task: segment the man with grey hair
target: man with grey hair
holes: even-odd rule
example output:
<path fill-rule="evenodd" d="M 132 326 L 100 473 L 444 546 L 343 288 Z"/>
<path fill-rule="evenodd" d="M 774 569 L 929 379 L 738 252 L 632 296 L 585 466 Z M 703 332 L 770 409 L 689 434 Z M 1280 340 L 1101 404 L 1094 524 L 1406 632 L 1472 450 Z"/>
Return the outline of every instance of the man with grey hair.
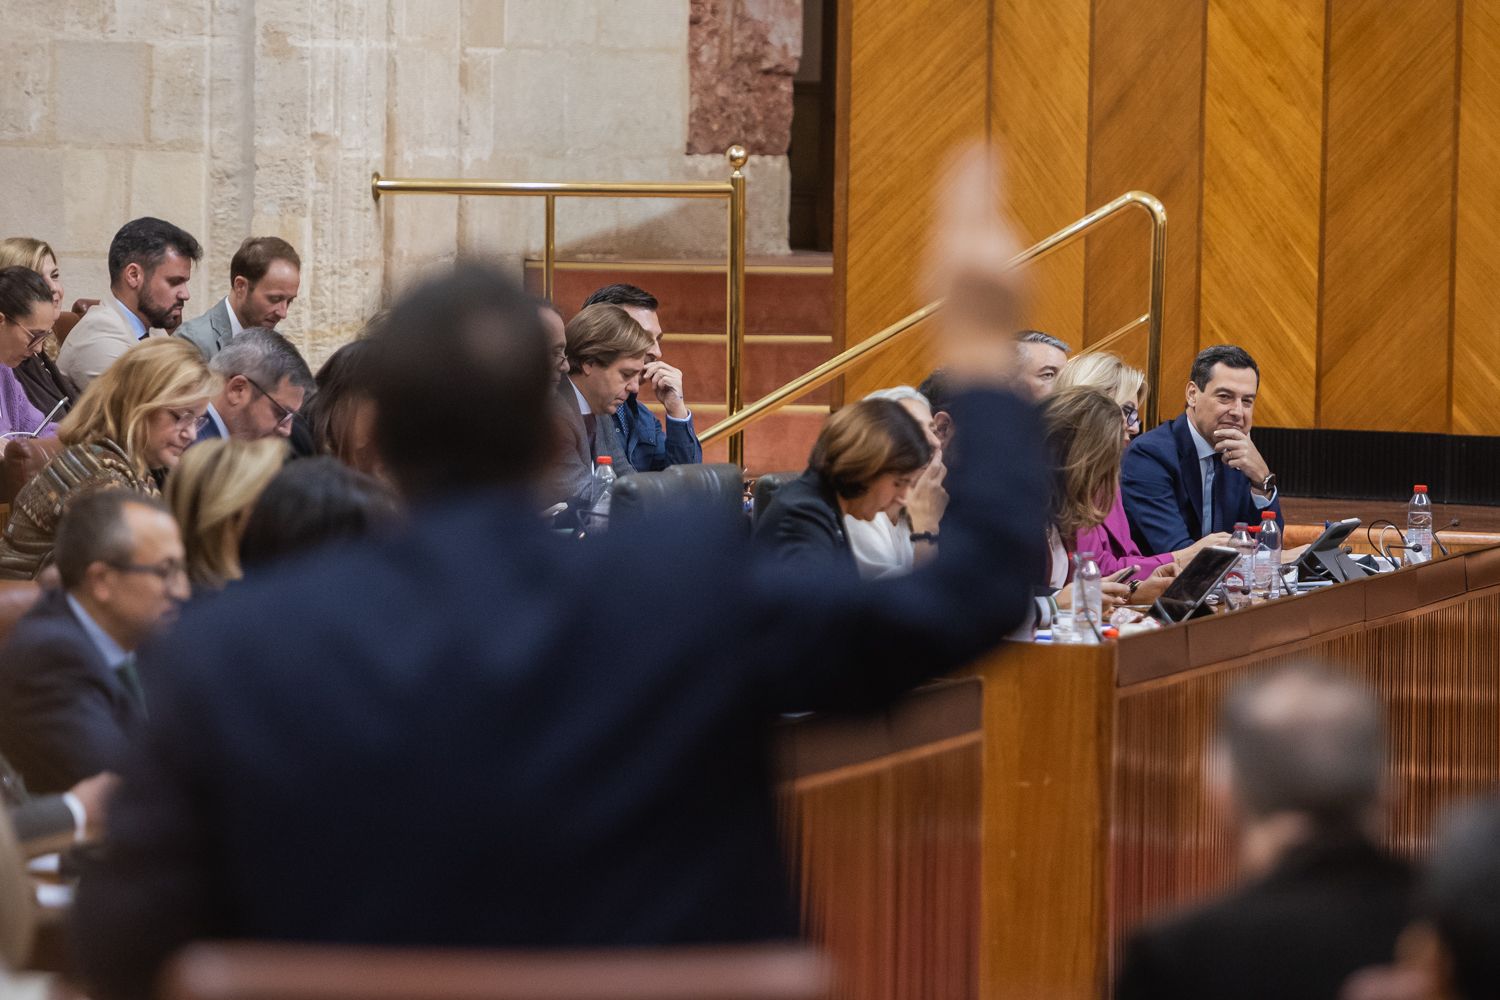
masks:
<path fill-rule="evenodd" d="M 198 436 L 199 441 L 217 438 L 255 440 L 272 436 L 291 437 L 293 421 L 314 384 L 309 368 L 297 349 L 283 336 L 269 329 L 255 328 L 239 332 L 210 360 L 210 368 L 224 379 L 221 390 L 208 407 L 207 420 Z"/>
<path fill-rule="evenodd" d="M 1223 704 L 1209 757 L 1207 785 L 1212 804 L 1227 815 L 1235 832 L 1245 884 L 1221 898 L 1137 932 L 1126 948 L 1117 985 L 1116 1000 L 1188 998 L 1331 998 L 1355 971 L 1386 962 L 1411 911 L 1412 875 L 1408 867 L 1376 846 L 1386 768 L 1382 706 L 1365 686 L 1320 670 L 1298 667 L 1252 679 L 1233 690 Z"/>
<path fill-rule="evenodd" d="M 1019 335 L 1020 362 L 1016 374 L 1019 389 L 1037 402 L 1051 394 L 1057 377 L 1071 352 L 1070 346 L 1059 338 L 1038 330 L 1027 330 Z"/>

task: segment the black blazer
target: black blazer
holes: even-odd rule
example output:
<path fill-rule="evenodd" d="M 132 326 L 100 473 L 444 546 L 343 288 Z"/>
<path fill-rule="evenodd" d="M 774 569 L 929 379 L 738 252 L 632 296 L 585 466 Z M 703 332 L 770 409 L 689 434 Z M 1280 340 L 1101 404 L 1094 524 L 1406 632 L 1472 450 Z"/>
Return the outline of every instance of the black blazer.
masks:
<path fill-rule="evenodd" d="M 142 655 L 152 722 L 110 811 L 110 859 L 83 877 L 74 913 L 94 997 L 144 996 L 159 961 L 186 940 L 207 937 L 458 946 L 610 946 L 784 939 L 799 930 L 781 857 L 769 746 L 775 717 L 789 708 L 882 706 L 915 683 L 962 665 L 999 642 L 1030 610 L 1030 581 L 1041 572 L 1045 476 L 1033 408 L 1006 395 L 980 394 L 955 404 L 966 464 L 950 468 L 943 551 L 909 577 L 867 584 L 832 570 L 793 572 L 753 557 L 738 512 L 681 508 L 581 543 L 561 543 L 538 524 L 528 495 L 484 493 L 415 511 L 403 532 L 279 565 L 187 609 L 174 632 Z M 645 611 L 645 593 L 670 601 L 670 615 Z"/>
<path fill-rule="evenodd" d="M 770 504 L 756 522 L 754 532 L 755 543 L 785 565 L 809 568 L 831 568 L 857 575 L 857 566 L 844 529 L 843 517 L 834 492 L 814 470 L 808 469 L 798 478 L 782 485 L 776 492 Z"/>
<path fill-rule="evenodd" d="M 1392 961 L 1395 940 L 1411 917 L 1412 874 L 1406 864 L 1361 841 L 1351 839 L 1304 846 L 1292 850 L 1270 874 L 1197 909 L 1136 933 L 1126 948 L 1116 988 L 1116 1000 L 1206 1000 L 1330 1000 L 1338 996 L 1341 983 L 1359 969 Z"/>
<path fill-rule="evenodd" d="M 119 767 L 128 745 L 129 735 L 143 720 L 142 708 L 103 659 L 66 602 L 63 591 L 45 590 L 35 606 L 18 622 L 7 645 L 0 652 L 0 750 L 20 774 L 32 793 L 63 792 L 84 778 Z"/>

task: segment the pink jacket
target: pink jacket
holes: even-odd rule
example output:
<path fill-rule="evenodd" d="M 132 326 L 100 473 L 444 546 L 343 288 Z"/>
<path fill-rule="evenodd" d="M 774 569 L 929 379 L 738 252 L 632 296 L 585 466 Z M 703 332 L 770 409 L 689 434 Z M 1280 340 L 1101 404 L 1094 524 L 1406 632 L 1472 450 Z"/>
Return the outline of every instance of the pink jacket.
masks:
<path fill-rule="evenodd" d="M 1102 525 L 1077 534 L 1075 551 L 1092 551 L 1102 574 L 1107 576 L 1131 565 L 1139 567 L 1139 575 L 1144 577 L 1160 566 L 1173 561 L 1172 553 L 1153 556 L 1144 556 L 1131 536 L 1128 519 L 1123 506 L 1121 494 L 1117 490 L 1112 509 Z"/>

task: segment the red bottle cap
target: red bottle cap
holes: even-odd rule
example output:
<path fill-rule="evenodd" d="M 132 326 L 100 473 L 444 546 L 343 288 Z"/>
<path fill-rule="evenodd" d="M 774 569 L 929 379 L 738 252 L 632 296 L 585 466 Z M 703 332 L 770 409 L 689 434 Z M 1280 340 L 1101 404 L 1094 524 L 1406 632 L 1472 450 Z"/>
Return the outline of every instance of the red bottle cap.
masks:
<path fill-rule="evenodd" d="M 1275 520 L 1276 516 L 1277 516 L 1275 511 L 1267 510 L 1262 513 L 1262 521 L 1271 520 Z"/>
<path fill-rule="evenodd" d="M 1119 632 L 1117 628 L 1111 627 L 1106 627 L 1101 633 L 1104 638 L 1109 639 L 1118 638 Z"/>
<path fill-rule="evenodd" d="M 1252 534 L 1258 534 L 1261 529 L 1261 525 L 1257 524 L 1248 526 L 1246 530 Z"/>
<path fill-rule="evenodd" d="M 1425 485 L 1417 485 L 1413 488 L 1415 493 L 1425 493 L 1428 491 L 1428 487 Z"/>
<path fill-rule="evenodd" d="M 608 455 L 601 455 L 596 458 L 596 463 L 604 465 L 612 465 L 612 457 Z"/>

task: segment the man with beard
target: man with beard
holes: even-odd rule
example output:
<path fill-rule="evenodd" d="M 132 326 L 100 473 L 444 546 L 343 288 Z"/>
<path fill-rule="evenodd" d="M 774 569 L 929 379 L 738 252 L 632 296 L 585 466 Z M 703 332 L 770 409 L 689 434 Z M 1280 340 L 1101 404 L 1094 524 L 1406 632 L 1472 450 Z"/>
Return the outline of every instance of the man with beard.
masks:
<path fill-rule="evenodd" d="M 188 286 L 193 264 L 202 258 L 200 243 L 183 229 L 163 220 L 145 217 L 126 223 L 112 239 L 108 257 L 111 292 L 82 318 L 65 339 L 57 359 L 59 369 L 81 390 L 133 345 L 157 330 L 175 329 L 181 323 L 183 307 L 190 297 Z"/>
<path fill-rule="evenodd" d="M 1260 524 L 1263 510 L 1273 510 L 1282 522 L 1275 477 L 1250 437 L 1259 382 L 1259 367 L 1247 352 L 1234 345 L 1214 345 L 1197 354 L 1186 390 L 1186 412 L 1138 437 L 1126 452 L 1122 464 L 1122 496 L 1133 535 L 1145 555 L 1183 550 L 1210 533 L 1231 531 L 1237 522 Z"/>
<path fill-rule="evenodd" d="M 174 334 L 194 342 L 210 360 L 244 329 L 274 330 L 285 318 L 300 289 L 300 257 L 291 245 L 277 236 L 247 238 L 241 245 L 230 262 L 231 287 L 228 294 L 204 314 L 182 325 Z"/>

